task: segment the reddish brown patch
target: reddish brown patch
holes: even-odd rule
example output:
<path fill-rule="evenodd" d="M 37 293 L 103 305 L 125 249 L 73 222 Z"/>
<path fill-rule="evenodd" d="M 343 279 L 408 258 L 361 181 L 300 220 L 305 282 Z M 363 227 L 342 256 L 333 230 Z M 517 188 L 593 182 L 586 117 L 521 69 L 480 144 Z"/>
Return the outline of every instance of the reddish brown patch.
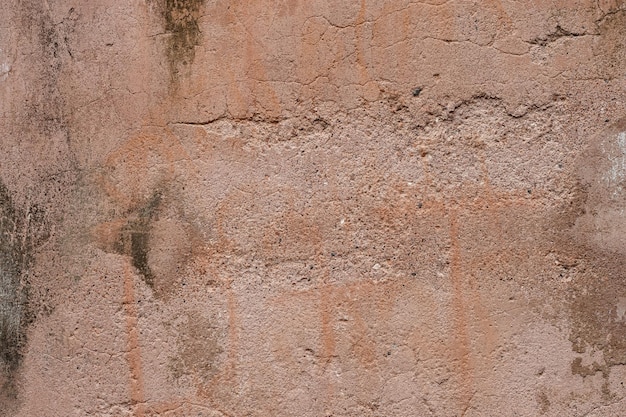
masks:
<path fill-rule="evenodd" d="M 135 417 L 144 417 L 144 389 L 143 374 L 138 324 L 138 317 L 134 291 L 134 277 L 129 265 L 125 265 L 124 270 L 124 293 L 123 304 L 126 316 L 127 344 L 127 354 L 130 371 L 130 400 L 133 407 Z"/>
<path fill-rule="evenodd" d="M 97 242 L 100 247 L 109 252 L 113 252 L 120 239 L 121 232 L 126 223 L 126 220 L 122 218 L 118 218 L 108 222 L 104 222 L 97 225 L 92 229 L 92 237 Z"/>

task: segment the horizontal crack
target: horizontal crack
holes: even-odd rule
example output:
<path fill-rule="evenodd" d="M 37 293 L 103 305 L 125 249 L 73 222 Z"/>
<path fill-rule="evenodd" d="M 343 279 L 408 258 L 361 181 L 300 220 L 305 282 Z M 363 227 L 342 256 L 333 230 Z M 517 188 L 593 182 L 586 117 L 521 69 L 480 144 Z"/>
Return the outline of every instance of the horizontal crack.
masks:
<path fill-rule="evenodd" d="M 580 37 L 588 34 L 585 32 L 579 33 L 575 32 L 571 32 L 562 28 L 560 25 L 557 25 L 555 30 L 549 34 L 532 39 L 527 43 L 541 46 L 545 46 L 550 43 L 554 42 L 559 39 L 565 37 Z"/>

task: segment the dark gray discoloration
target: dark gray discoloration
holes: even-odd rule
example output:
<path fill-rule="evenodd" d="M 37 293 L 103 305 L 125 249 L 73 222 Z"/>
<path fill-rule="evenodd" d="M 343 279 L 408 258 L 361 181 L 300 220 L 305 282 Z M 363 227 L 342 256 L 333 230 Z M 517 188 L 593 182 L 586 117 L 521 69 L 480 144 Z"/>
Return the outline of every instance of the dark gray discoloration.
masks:
<path fill-rule="evenodd" d="M 33 318 L 28 304 L 28 291 L 27 270 L 32 260 L 32 253 L 34 249 L 43 239 L 47 238 L 47 232 L 37 236 L 32 232 L 41 230 L 40 226 L 43 222 L 43 213 L 38 207 L 31 207 L 25 211 L 16 207 L 5 185 L 0 182 L 0 383 L 2 387 L 0 398 L 0 405 L 4 405 L 9 400 L 14 399 L 16 395 L 15 379 L 22 360 L 23 349 L 26 343 L 26 328 Z"/>
<path fill-rule="evenodd" d="M 156 192 L 149 201 L 139 208 L 131 217 L 126 225 L 121 232 L 120 239 L 115 248 L 116 252 L 121 254 L 130 256 L 132 260 L 132 264 L 143 277 L 145 282 L 151 287 L 154 287 L 154 275 L 148 263 L 149 241 L 151 225 L 158 215 L 158 211 L 162 198 L 160 193 Z"/>
<path fill-rule="evenodd" d="M 26 295 L 21 280 L 22 271 L 26 261 L 26 255 L 22 249 L 22 240 L 19 235 L 20 230 L 20 220 L 11 198 L 5 186 L 0 183 L 0 322 L 0 359 L 2 363 L 2 373 L 10 380 L 18 367 L 21 359 L 20 349 L 24 341 L 23 327 L 26 307 Z"/>
<path fill-rule="evenodd" d="M 165 32 L 168 34 L 167 57 L 169 64 L 171 77 L 171 81 L 175 82 L 183 68 L 191 64 L 195 57 L 195 47 L 200 44 L 201 32 L 198 20 L 200 16 L 200 12 L 205 0 L 159 0 L 159 7 L 163 16 Z"/>
<path fill-rule="evenodd" d="M 67 104 L 60 84 L 63 76 L 63 70 L 73 58 L 71 44 L 75 36 L 74 30 L 79 14 L 72 8 L 68 10 L 67 14 L 60 23 L 55 23 L 49 11 L 44 8 L 42 3 L 26 1 L 22 7 L 22 26 L 23 36 L 33 41 L 39 60 L 34 68 L 32 82 L 36 85 L 26 103 L 25 114 L 33 131 L 28 133 L 50 136 L 61 130 L 69 142 L 69 128 Z"/>

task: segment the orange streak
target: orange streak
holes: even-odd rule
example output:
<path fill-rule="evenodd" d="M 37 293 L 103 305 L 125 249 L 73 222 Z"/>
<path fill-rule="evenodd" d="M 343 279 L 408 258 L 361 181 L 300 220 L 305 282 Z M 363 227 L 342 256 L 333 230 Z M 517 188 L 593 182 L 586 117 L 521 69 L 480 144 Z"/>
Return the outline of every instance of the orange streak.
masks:
<path fill-rule="evenodd" d="M 455 320 L 455 329 L 456 337 L 454 349 L 460 369 L 460 392 L 461 390 L 460 399 L 463 412 L 469 407 L 472 396 L 473 387 L 472 372 L 470 360 L 470 342 L 468 332 L 467 306 L 464 297 L 464 291 L 462 265 L 460 249 L 457 213 L 454 208 L 449 211 L 450 224 L 451 266 L 450 274 L 453 287 L 453 305 Z"/>
<path fill-rule="evenodd" d="M 127 347 L 130 372 L 130 388 L 131 406 L 136 407 L 134 415 L 140 417 L 144 417 L 144 402 L 143 375 L 141 361 L 141 354 L 139 345 L 138 322 L 138 317 L 135 299 L 133 275 L 129 265 L 125 265 L 124 274 L 124 295 L 123 304 L 126 315 L 126 327 L 128 338 L 128 343 Z"/>

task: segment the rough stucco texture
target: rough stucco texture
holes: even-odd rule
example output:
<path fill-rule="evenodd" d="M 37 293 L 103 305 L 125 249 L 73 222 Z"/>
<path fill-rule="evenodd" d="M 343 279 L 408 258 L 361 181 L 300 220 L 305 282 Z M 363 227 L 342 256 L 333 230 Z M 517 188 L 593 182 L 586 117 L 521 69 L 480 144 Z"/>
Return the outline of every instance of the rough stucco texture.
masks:
<path fill-rule="evenodd" d="M 3 0 L 0 25 L 0 416 L 214 416 L 626 416 L 626 3 L 620 0 L 487 1 L 443 0 L 273 0 L 237 1 L 221 0 Z"/>

